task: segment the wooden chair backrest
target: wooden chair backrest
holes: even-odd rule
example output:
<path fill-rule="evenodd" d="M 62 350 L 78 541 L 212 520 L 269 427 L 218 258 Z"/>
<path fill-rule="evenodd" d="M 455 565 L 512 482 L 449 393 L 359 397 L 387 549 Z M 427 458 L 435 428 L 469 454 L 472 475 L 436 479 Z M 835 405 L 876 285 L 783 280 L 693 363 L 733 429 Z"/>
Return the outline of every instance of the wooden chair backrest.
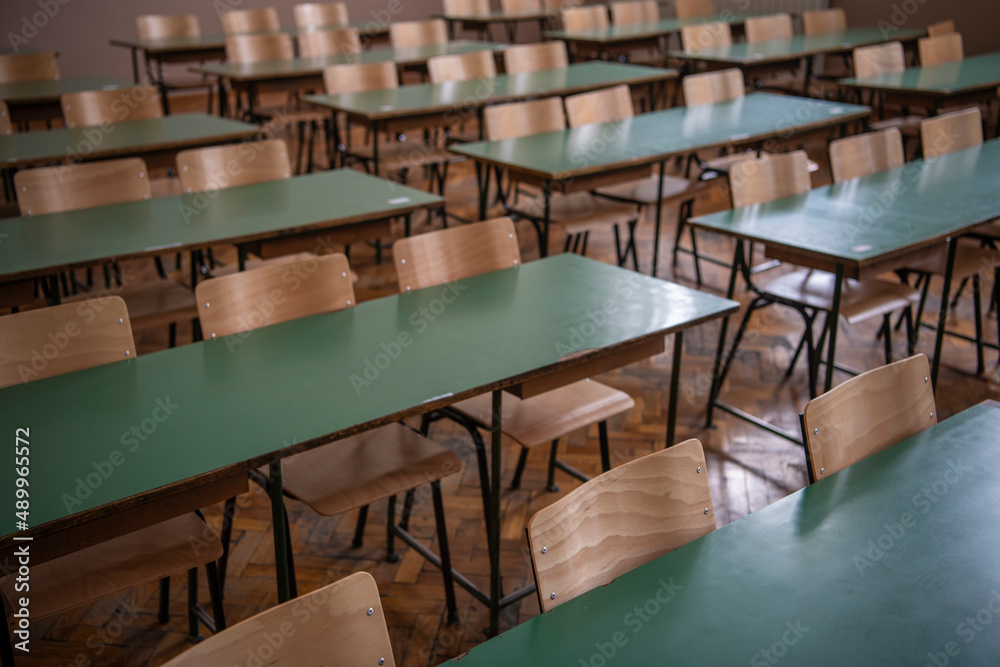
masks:
<path fill-rule="evenodd" d="M 807 11 L 803 12 L 803 31 L 805 35 L 817 35 L 843 31 L 847 29 L 846 14 L 843 8 L 834 8 L 830 9 Z"/>
<path fill-rule="evenodd" d="M 349 22 L 347 5 L 343 2 L 335 2 L 331 3 L 304 3 L 296 4 L 293 9 L 295 21 L 298 28 L 318 28 L 328 26 L 347 26 Z"/>
<path fill-rule="evenodd" d="M 577 127 L 582 125 L 623 120 L 634 117 L 634 110 L 630 91 L 627 84 L 579 94 L 565 98 L 566 116 L 569 127 Z"/>
<path fill-rule="evenodd" d="M 198 643 L 166 664 L 170 667 L 196 667 L 246 662 L 248 655 L 256 655 L 262 646 L 262 638 L 274 635 L 283 637 L 287 627 L 292 627 L 296 633 L 273 649 L 273 664 L 296 665 L 320 665 L 337 664 L 393 667 L 395 663 L 376 582 L 368 572 L 358 572 L 343 579 L 257 614 Z"/>
<path fill-rule="evenodd" d="M 766 155 L 756 159 L 749 159 L 733 165 L 730 171 L 730 184 L 734 209 L 772 201 L 807 192 L 811 187 L 808 159 L 805 151 L 800 150 L 789 153 Z"/>
<path fill-rule="evenodd" d="M 532 516 L 528 523 L 527 534 L 541 610 L 546 612 L 596 587 L 608 584 L 617 577 L 715 530 L 716 524 L 704 452 L 700 441 L 692 439 L 623 464 L 590 480 Z"/>
<path fill-rule="evenodd" d="M 391 46 L 395 49 L 404 48 L 413 48 L 425 46 L 446 44 L 448 40 L 447 26 L 444 20 L 440 19 L 398 22 L 389 24 L 389 33 Z"/>
<path fill-rule="evenodd" d="M 714 0 L 675 0 L 674 7 L 675 14 L 678 19 L 685 19 L 706 17 L 716 15 L 716 10 L 714 4 Z"/>
<path fill-rule="evenodd" d="M 0 99 L 0 134 L 5 135 L 9 135 L 13 133 L 13 128 L 8 107 L 4 101 Z"/>
<path fill-rule="evenodd" d="M 214 190 L 290 178 L 292 172 L 286 143 L 280 139 L 269 140 L 185 150 L 178 153 L 176 158 L 177 168 L 182 188 L 188 193 Z"/>
<path fill-rule="evenodd" d="M 983 136 L 981 110 L 977 107 L 973 107 L 925 119 L 921 123 L 921 140 L 924 158 L 932 158 L 983 144 Z"/>
<path fill-rule="evenodd" d="M 964 56 L 963 41 L 960 33 L 953 32 L 918 39 L 918 48 L 921 66 L 933 66 L 963 60 Z"/>
<path fill-rule="evenodd" d="M 140 158 L 126 158 L 79 164 L 21 170 L 14 175 L 14 183 L 21 215 L 26 216 L 47 214 L 151 198 L 151 188 L 145 162 Z"/>
<path fill-rule="evenodd" d="M 790 39 L 793 34 L 791 15 L 785 13 L 772 14 L 774 15 L 749 17 L 746 21 L 745 26 L 746 42 L 755 43 L 783 39 Z"/>
<path fill-rule="evenodd" d="M 56 52 L 40 52 L 36 53 L 12 54 L 0 55 L 0 83 L 11 83 L 40 80 L 54 80 L 59 79 L 59 70 Z"/>
<path fill-rule="evenodd" d="M 505 13 L 516 13 L 540 11 L 543 7 L 543 0 L 500 0 L 500 4 L 501 10 Z"/>
<path fill-rule="evenodd" d="M 393 258 L 401 293 L 416 290 L 520 265 L 519 244 L 511 218 L 504 217 L 416 235 L 398 240 L 393 244 Z"/>
<path fill-rule="evenodd" d="M 565 42 L 558 40 L 534 44 L 510 45 L 503 53 L 505 73 L 510 74 L 515 74 L 568 67 L 569 61 Z"/>
<path fill-rule="evenodd" d="M 355 93 L 375 90 L 394 89 L 399 86 L 398 73 L 394 62 L 380 62 L 378 63 L 365 63 L 338 65 L 327 67 L 324 71 L 324 83 L 327 94 Z"/>
<path fill-rule="evenodd" d="M 616 2 L 610 5 L 612 25 L 625 25 L 656 22 L 660 20 L 659 7 L 657 0 L 634 0 L 625 2 Z"/>
<path fill-rule="evenodd" d="M 61 95 L 61 105 L 66 126 L 72 128 L 147 119 L 160 118 L 164 115 L 159 93 L 154 86 L 138 86 L 128 88 L 74 92 Z"/>
<path fill-rule="evenodd" d="M 159 40 L 180 37 L 192 37 L 201 35 L 200 24 L 197 14 L 186 14 L 184 15 L 145 15 L 137 17 L 136 22 L 139 39 Z"/>
<path fill-rule="evenodd" d="M 360 53 L 362 47 L 359 32 L 354 28 L 341 28 L 337 29 L 319 29 L 300 32 L 297 37 L 299 48 L 299 52 L 302 57 L 321 57 Z"/>
<path fill-rule="evenodd" d="M 277 31 L 281 29 L 277 12 L 274 6 L 254 9 L 240 10 L 233 10 L 222 13 L 221 18 L 224 34 L 229 35 L 245 34 L 247 33 Z"/>
<path fill-rule="evenodd" d="M 560 9 L 560 13 L 563 29 L 567 31 L 576 31 L 609 27 L 608 11 L 606 5 L 593 5 L 591 6 L 577 6 Z"/>
<path fill-rule="evenodd" d="M 493 52 L 489 50 L 484 50 L 467 53 L 436 56 L 428 59 L 427 66 L 430 82 L 434 84 L 487 78 L 491 79 L 497 76 L 496 64 Z"/>
<path fill-rule="evenodd" d="M 261 34 L 236 34 L 227 37 L 225 41 L 226 58 L 228 62 L 236 64 L 249 64 L 270 61 L 294 59 L 294 46 L 292 36 L 284 33 L 273 32 Z"/>
<path fill-rule="evenodd" d="M 107 295 L 89 300 L 24 311 L 0 317 L 0 388 L 12 386 L 136 357 L 136 352 L 126 304 L 120 296 Z"/>
<path fill-rule="evenodd" d="M 812 478 L 818 480 L 830 475 L 937 423 L 937 414 L 927 358 L 919 354 L 869 371 L 848 380 L 809 402 L 803 413 L 803 422 Z"/>
<path fill-rule="evenodd" d="M 881 75 L 901 72 L 906 68 L 904 51 L 902 43 L 897 41 L 854 49 L 852 58 L 854 65 L 856 78 L 869 78 Z"/>
<path fill-rule="evenodd" d="M 685 102 L 686 106 L 693 106 L 718 103 L 737 99 L 745 96 L 745 83 L 742 71 L 736 68 L 688 75 L 682 81 Z"/>
<path fill-rule="evenodd" d="M 701 50 L 728 47 L 733 44 L 731 27 L 728 23 L 721 21 L 682 27 L 681 34 L 682 50 L 690 52 L 696 52 Z"/>
<path fill-rule="evenodd" d="M 484 132 L 486 140 L 494 141 L 565 129 L 566 123 L 562 100 L 558 96 L 531 101 L 489 106 L 484 109 Z"/>
<path fill-rule="evenodd" d="M 927 26 L 927 35 L 933 37 L 956 32 L 956 28 L 954 20 L 949 19 L 931 24 Z"/>
<path fill-rule="evenodd" d="M 830 143 L 829 151 L 833 181 L 838 183 L 902 166 L 905 161 L 902 138 L 899 128 L 892 127 L 881 131 L 864 133 L 836 140 Z"/>
<path fill-rule="evenodd" d="M 489 0 L 442 0 L 444 14 L 450 16 L 474 14 L 485 14 L 491 11 Z"/>

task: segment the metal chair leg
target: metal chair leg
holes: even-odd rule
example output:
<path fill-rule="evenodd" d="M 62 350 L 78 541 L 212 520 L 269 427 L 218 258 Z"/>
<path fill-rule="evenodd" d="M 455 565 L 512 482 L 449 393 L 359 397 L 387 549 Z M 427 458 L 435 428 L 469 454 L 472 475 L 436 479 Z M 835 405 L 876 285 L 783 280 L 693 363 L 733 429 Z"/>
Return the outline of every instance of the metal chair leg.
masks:
<path fill-rule="evenodd" d="M 559 491 L 559 487 L 555 485 L 554 481 L 558 449 L 559 438 L 552 440 L 549 456 L 548 473 L 546 490 L 554 493 Z"/>
<path fill-rule="evenodd" d="M 195 609 L 198 601 L 197 597 L 198 589 L 198 572 L 197 568 L 193 568 L 188 571 L 188 611 L 189 633 L 189 640 L 193 643 L 198 643 L 204 639 L 200 631 L 200 626 Z"/>
<path fill-rule="evenodd" d="M 205 565 L 213 613 L 213 617 L 215 621 L 215 632 L 218 633 L 226 628 L 226 622 L 223 601 L 223 592 L 222 585 L 217 565 L 215 562 L 210 562 Z"/>
<path fill-rule="evenodd" d="M 516 467 L 514 475 L 511 482 L 510 489 L 520 489 L 521 478 L 526 464 L 529 449 L 526 447 L 522 447 Z"/>
<path fill-rule="evenodd" d="M 170 577 L 165 577 L 159 581 L 160 592 L 158 614 L 157 619 L 160 624 L 165 624 L 169 622 L 169 608 L 170 586 Z"/>
<path fill-rule="evenodd" d="M 607 422 L 603 420 L 598 423 L 600 449 L 602 465 L 602 472 L 606 472 L 610 470 L 611 467 L 608 434 L 607 429 Z"/>
<path fill-rule="evenodd" d="M 440 484 L 440 480 L 436 480 L 431 483 L 432 494 L 438 537 L 438 545 L 445 590 L 449 623 L 455 623 L 459 620 L 455 595 L 449 544 Z"/>
<path fill-rule="evenodd" d="M 363 544 L 363 537 L 369 509 L 368 504 L 359 509 L 359 513 L 356 525 L 354 538 L 351 545 L 355 548 L 360 548 Z"/>

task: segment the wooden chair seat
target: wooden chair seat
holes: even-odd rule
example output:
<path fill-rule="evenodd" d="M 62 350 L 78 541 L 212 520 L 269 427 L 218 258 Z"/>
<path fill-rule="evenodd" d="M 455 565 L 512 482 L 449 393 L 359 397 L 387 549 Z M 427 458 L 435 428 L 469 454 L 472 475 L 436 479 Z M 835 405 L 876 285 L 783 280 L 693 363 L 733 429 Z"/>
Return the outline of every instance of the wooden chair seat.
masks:
<path fill-rule="evenodd" d="M 610 418 L 634 407 L 634 401 L 628 394 L 593 380 L 585 379 L 544 393 L 527 400 L 522 400 L 510 394 L 505 394 L 503 402 L 503 432 L 526 448 L 548 443 L 570 432 Z M 455 404 L 453 408 L 471 418 L 483 428 L 491 428 L 492 398 L 490 394 L 484 394 Z"/>
<path fill-rule="evenodd" d="M 919 292 L 905 284 L 880 280 L 858 281 L 846 278 L 843 283 L 840 307 L 840 314 L 850 325 L 899 310 L 919 301 Z M 835 275 L 824 271 L 801 269 L 779 276 L 762 287 L 763 292 L 799 303 L 811 308 L 828 312 L 832 309 Z"/>
<path fill-rule="evenodd" d="M 31 596 L 31 613 L 33 618 L 45 617 L 142 584 L 205 565 L 222 557 L 221 541 L 196 514 L 189 513 L 161 523 L 43 563 L 32 565 Z M 19 594 L 13 590 L 17 579 L 12 575 L 0 580 L 0 588 L 7 600 L 15 600 Z M 198 538 L 198 549 L 193 549 L 190 541 L 192 537 Z"/>
<path fill-rule="evenodd" d="M 334 516 L 402 493 L 448 476 L 462 470 L 462 462 L 454 453 L 403 425 L 395 423 L 314 449 L 283 460 L 282 469 L 284 489 L 287 494 L 303 502 L 321 515 Z"/>
<path fill-rule="evenodd" d="M 637 218 L 637 211 L 635 205 L 600 198 L 586 192 L 577 192 L 552 198 L 550 205 L 550 221 L 560 226 L 569 234 L 577 234 L 594 229 L 629 223 Z"/>
<path fill-rule="evenodd" d="M 953 273 L 953 279 L 960 280 L 977 275 L 985 269 L 991 269 L 996 266 L 1000 255 L 1000 251 L 987 247 L 979 247 L 970 243 L 960 243 L 956 249 Z M 940 276 L 944 276 L 948 254 L 943 250 L 939 253 L 922 259 L 907 266 L 908 270 Z M 997 222 L 991 223 L 995 233 L 1000 232 Z"/>
<path fill-rule="evenodd" d="M 708 185 L 706 181 L 694 181 L 685 178 L 667 175 L 658 176 L 654 174 L 646 179 L 640 179 L 596 189 L 595 193 L 601 196 L 647 204 L 655 204 L 659 201 L 665 204 L 692 198 L 707 189 Z M 658 184 L 661 179 L 663 183 L 662 199 L 657 200 Z"/>

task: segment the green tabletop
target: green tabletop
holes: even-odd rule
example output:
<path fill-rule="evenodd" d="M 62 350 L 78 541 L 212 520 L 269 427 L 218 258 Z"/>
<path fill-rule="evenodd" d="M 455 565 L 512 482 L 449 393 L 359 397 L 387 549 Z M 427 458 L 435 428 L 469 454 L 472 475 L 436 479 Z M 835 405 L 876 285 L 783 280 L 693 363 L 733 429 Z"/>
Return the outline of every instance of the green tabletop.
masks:
<path fill-rule="evenodd" d="M 638 115 L 626 121 L 584 126 L 572 129 L 492 142 L 481 142 L 450 146 L 450 150 L 474 159 L 546 180 L 560 180 L 607 170 L 654 163 L 677 155 L 685 155 L 701 149 L 762 140 L 863 118 L 870 113 L 869 107 L 765 93 L 753 93 L 741 99 L 719 104 L 678 108 Z"/>
<path fill-rule="evenodd" d="M 115 78 L 103 76 L 86 76 L 84 77 L 73 77 L 48 80 L 28 81 L 12 83 L 0 83 L 0 98 L 10 106 L 39 103 L 58 102 L 63 94 L 83 91 L 116 89 L 133 85 Z"/>
<path fill-rule="evenodd" d="M 738 66 L 751 66 L 773 62 L 790 60 L 822 54 L 848 52 L 856 48 L 891 41 L 912 41 L 927 34 L 922 30 L 897 30 L 887 37 L 882 29 L 859 27 L 839 32 L 808 36 L 799 35 L 787 40 L 776 40 L 754 43 L 737 43 L 727 47 L 712 48 L 695 51 L 669 51 L 668 55 L 681 59 L 722 63 Z"/>
<path fill-rule="evenodd" d="M 506 387 L 564 366 L 565 348 L 581 349 L 571 336 L 597 312 L 614 312 L 583 341 L 587 350 L 613 352 L 617 346 L 653 339 L 735 311 L 738 303 L 571 254 L 566 254 L 440 286 L 365 302 L 337 313 L 309 317 L 243 334 L 187 345 L 96 368 L 0 390 L 0 422 L 4 433 L 31 428 L 31 525 L 56 529 L 60 520 L 78 521 L 112 512 L 119 501 L 151 492 L 148 501 L 181 481 L 200 476 L 240 471 L 406 415 L 431 409 L 471 395 Z M 87 479 L 111 457 L 119 462 L 110 473 L 88 486 Z M 0 547 L 9 546 L 15 519 L 12 510 L 4 520 Z M 13 489 L 14 465 L 0 466 L 0 488 Z"/>
<path fill-rule="evenodd" d="M 1000 654 L 1000 635 L 995 626 L 1000 605 L 1000 533 L 995 529 L 1000 521 L 1000 452 L 995 435 L 1000 429 L 1000 408 L 990 403 L 978 405 L 857 464 L 716 531 L 470 650 L 459 662 L 464 667 L 495 665 L 777 665 L 841 666 L 846 665 L 993 665 Z"/>
<path fill-rule="evenodd" d="M 602 61 L 571 64 L 565 68 L 510 75 L 500 75 L 492 79 L 479 79 L 441 84 L 421 84 L 404 86 L 394 89 L 335 95 L 316 95 L 305 97 L 310 102 L 371 120 L 442 112 L 459 108 L 476 108 L 490 104 L 551 95 L 567 95 L 620 84 L 645 84 L 675 78 L 677 73 L 673 70 Z"/>
<path fill-rule="evenodd" d="M 227 78 L 232 81 L 243 82 L 315 76 L 320 76 L 325 68 L 333 65 L 359 63 L 394 62 L 400 65 L 423 65 L 429 58 L 440 55 L 459 54 L 483 50 L 502 51 L 507 45 L 488 42 L 458 40 L 439 45 L 394 49 L 377 49 L 360 53 L 316 58 L 300 58 L 245 64 L 224 63 L 208 64 L 191 67 L 190 71 Z"/>
<path fill-rule="evenodd" d="M 971 91 L 1000 87 L 1000 53 L 992 53 L 968 58 L 955 62 L 929 67 L 916 67 L 906 69 L 902 72 L 882 75 L 865 79 L 851 78 L 840 79 L 839 83 L 845 86 L 893 91 L 912 92 L 945 97 Z"/>
<path fill-rule="evenodd" d="M 666 19 L 655 22 L 620 25 L 614 25 L 606 27 L 572 31 L 561 30 L 544 32 L 546 38 L 582 43 L 609 44 L 654 38 L 679 32 L 685 27 L 712 22 L 724 22 L 733 25 L 742 25 L 751 14 L 727 12 L 719 15 L 684 19 Z"/>
<path fill-rule="evenodd" d="M 105 260 L 122 259 L 161 252 L 200 248 L 222 243 L 240 243 L 275 238 L 296 233 L 381 219 L 441 203 L 438 196 L 352 170 L 339 170 L 226 189 L 208 194 L 187 194 L 31 217 L 0 220 L 0 282 L 50 274 L 56 270 L 89 265 Z"/>
<path fill-rule="evenodd" d="M 193 36 L 174 37 L 163 39 L 146 39 L 135 37 L 111 39 L 109 43 L 113 46 L 138 49 L 152 55 L 210 50 L 224 50 L 227 35 L 220 33 Z M 349 27 L 357 29 L 362 36 L 373 36 L 384 35 L 388 33 L 388 22 L 372 21 L 357 21 L 349 23 Z M 332 25 L 319 28 L 300 29 L 296 28 L 282 28 L 280 32 L 294 36 L 302 32 L 317 29 L 337 29 L 345 26 Z"/>
<path fill-rule="evenodd" d="M 9 166 L 22 166 L 59 162 L 69 158 L 75 160 L 88 160 L 141 155 L 154 152 L 172 151 L 245 139 L 258 134 L 259 128 L 254 125 L 199 113 L 191 113 L 117 123 L 109 126 L 112 130 L 105 132 L 99 127 L 65 128 L 0 136 L 0 163 Z"/>

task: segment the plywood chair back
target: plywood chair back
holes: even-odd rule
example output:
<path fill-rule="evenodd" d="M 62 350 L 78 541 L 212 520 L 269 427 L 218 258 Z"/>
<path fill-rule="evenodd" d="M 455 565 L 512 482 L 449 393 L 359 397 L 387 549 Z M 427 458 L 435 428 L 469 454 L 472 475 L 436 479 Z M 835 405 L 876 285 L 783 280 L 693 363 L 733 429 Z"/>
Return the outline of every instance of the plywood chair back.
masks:
<path fill-rule="evenodd" d="M 209 279 L 199 283 L 195 290 L 199 316 L 206 339 L 235 334 L 316 314 L 334 312 L 355 305 L 355 298 L 348 259 L 342 254 L 329 254 L 294 262 L 279 263 Z"/>
<path fill-rule="evenodd" d="M 335 2 L 333 3 L 304 3 L 296 4 L 293 9 L 296 26 L 301 29 L 310 28 L 318 28 L 328 26 L 347 26 L 349 22 L 347 5 L 343 2 Z"/>
<path fill-rule="evenodd" d="M 184 15 L 145 15 L 137 17 L 136 22 L 139 39 L 159 40 L 180 37 L 192 37 L 201 35 L 200 24 L 197 15 L 191 14 Z"/>
<path fill-rule="evenodd" d="M 277 11 L 273 6 L 255 9 L 239 10 L 233 10 L 222 13 L 221 18 L 224 34 L 229 35 L 246 34 L 246 33 L 279 31 L 280 27 Z"/>
<path fill-rule="evenodd" d="M 576 127 L 588 124 L 609 122 L 627 119 L 634 117 L 634 111 L 631 94 L 627 84 L 567 97 L 565 101 L 567 121 L 570 127 Z"/>
<path fill-rule="evenodd" d="M 904 51 L 902 43 L 897 41 L 853 49 L 853 59 L 856 78 L 869 78 L 881 75 L 901 72 L 906 68 Z"/>
<path fill-rule="evenodd" d="M 323 29 L 300 32 L 297 37 L 299 48 L 299 52 L 302 57 L 322 57 L 360 53 L 362 47 L 359 32 L 353 28 L 342 28 L 338 29 Z"/>
<path fill-rule="evenodd" d="M 609 26 L 608 11 L 606 5 L 594 5 L 590 6 L 575 6 L 561 9 L 560 13 L 563 29 L 567 31 L 578 31 L 592 29 L 605 28 Z"/>
<path fill-rule="evenodd" d="M 905 161 L 901 134 L 898 128 L 893 127 L 877 132 L 869 132 L 836 140 L 830 143 L 829 150 L 833 181 L 838 183 L 902 166 Z"/>
<path fill-rule="evenodd" d="M 227 37 L 225 43 L 226 58 L 228 62 L 236 64 L 250 64 L 261 62 L 292 59 L 294 55 L 294 44 L 291 36 L 284 33 L 273 32 L 264 34 L 236 34 Z"/>
<path fill-rule="evenodd" d="M 8 107 L 4 101 L 0 99 L 0 135 L 8 135 L 12 134 L 13 128 Z"/>
<path fill-rule="evenodd" d="M 503 53 L 505 73 L 510 74 L 515 74 L 568 67 L 569 61 L 565 42 L 558 40 L 534 44 L 513 45 L 508 47 Z"/>
<path fill-rule="evenodd" d="M 428 59 L 427 64 L 429 79 L 432 84 L 437 84 L 478 79 L 491 79 L 497 76 L 495 60 L 493 52 L 489 50 L 483 50 L 468 53 L 437 56 Z"/>
<path fill-rule="evenodd" d="M 407 292 L 520 265 L 519 245 L 511 218 L 504 217 L 426 233 L 398 240 L 393 244 L 393 259 L 401 292 Z"/>
<path fill-rule="evenodd" d="M 486 14 L 491 11 L 489 0 L 442 0 L 444 14 L 450 16 Z"/>
<path fill-rule="evenodd" d="M 692 439 L 624 464 L 595 477 L 535 514 L 528 522 L 527 535 L 541 611 L 546 612 L 596 587 L 608 584 L 617 577 L 715 530 L 716 524 L 703 448 L 700 442 Z"/>
<path fill-rule="evenodd" d="M 126 304 L 121 297 L 109 295 L 94 299 L 25 311 L 0 317 L 0 388 L 42 379 L 118 361 L 136 358 L 136 352 Z"/>
<path fill-rule="evenodd" d="M 846 14 L 843 8 L 834 8 L 830 9 L 807 11 L 803 12 L 803 31 L 805 35 L 817 35 L 844 31 L 847 27 Z"/>
<path fill-rule="evenodd" d="M 500 5 L 502 12 L 510 14 L 540 11 L 544 6 L 542 0 L 500 0 Z"/>
<path fill-rule="evenodd" d="M 11 83 L 40 80 L 54 80 L 59 78 L 59 71 L 56 52 L 40 52 L 36 53 L 12 54 L 0 55 L 0 83 Z"/>
<path fill-rule="evenodd" d="M 812 480 L 819 480 L 932 426 L 937 423 L 937 414 L 927 359 L 922 353 L 861 374 L 848 380 L 808 403 L 803 414 L 803 424 Z"/>
<path fill-rule="evenodd" d="M 358 572 L 338 581 L 255 615 L 197 644 L 167 663 L 168 667 L 197 667 L 245 662 L 248 655 L 255 656 L 262 646 L 262 638 L 274 636 L 284 637 L 289 627 L 295 630 L 294 636 L 274 646 L 267 664 L 301 665 L 341 664 L 394 667 L 395 663 L 376 582 L 368 572 Z"/>
<path fill-rule="evenodd" d="M 929 37 L 933 37 L 956 32 L 955 22 L 950 19 L 931 24 L 927 26 L 927 34 Z"/>
<path fill-rule="evenodd" d="M 960 33 L 953 32 L 918 39 L 918 48 L 921 66 L 933 66 L 952 62 L 961 61 L 964 57 L 963 41 Z"/>
<path fill-rule="evenodd" d="M 186 150 L 178 153 L 176 160 L 182 188 L 186 192 L 200 192 L 290 178 L 291 168 L 287 147 L 284 140 L 276 139 L 235 145 L 228 145 Z"/>
<path fill-rule="evenodd" d="M 791 16 L 786 13 L 780 13 L 767 16 L 758 16 L 747 18 L 745 25 L 746 42 L 753 43 L 792 38 L 793 33 Z"/>
<path fill-rule="evenodd" d="M 20 170 L 13 176 L 21 215 L 26 216 L 46 214 L 140 200 L 149 199 L 151 195 L 149 179 L 145 163 L 141 158 L 128 158 L 71 165 Z"/>
<path fill-rule="evenodd" d="M 137 86 L 135 87 L 105 90 L 85 91 L 64 94 L 60 99 L 65 123 L 69 127 L 95 126 L 104 124 L 156 118 L 164 116 L 159 93 L 154 86 Z"/>
<path fill-rule="evenodd" d="M 484 109 L 485 138 L 489 141 L 494 141 L 565 129 L 566 122 L 561 98 L 555 97 L 532 101 L 489 106 Z"/>
<path fill-rule="evenodd" d="M 921 139 L 924 158 L 932 158 L 983 144 L 983 136 L 981 110 L 977 107 L 973 107 L 925 119 L 921 123 Z"/>
<path fill-rule="evenodd" d="M 731 26 L 725 22 L 719 21 L 696 25 L 682 27 L 681 34 L 682 50 L 690 52 L 696 52 L 702 50 L 727 47 L 733 45 Z"/>
<path fill-rule="evenodd" d="M 674 6 L 675 14 L 678 19 L 686 19 L 706 17 L 716 15 L 716 10 L 714 4 L 714 0 L 675 0 Z"/>
<path fill-rule="evenodd" d="M 658 0 L 635 0 L 626 2 L 617 2 L 610 5 L 612 25 L 625 25 L 656 22 L 660 20 Z"/>
<path fill-rule="evenodd" d="M 376 90 L 393 89 L 399 86 L 396 64 L 392 62 L 382 62 L 378 63 L 365 63 L 328 66 L 324 71 L 324 83 L 327 94 L 355 93 Z"/>
<path fill-rule="evenodd" d="M 807 192 L 811 187 L 808 159 L 805 151 L 798 150 L 790 153 L 765 155 L 758 158 L 741 161 L 731 168 L 730 175 L 733 208 L 739 208 L 772 201 Z"/>
<path fill-rule="evenodd" d="M 419 21 L 410 21 L 391 23 L 389 28 L 390 44 L 395 49 L 447 44 L 448 40 L 447 26 L 444 20 L 440 19 Z"/>
<path fill-rule="evenodd" d="M 685 102 L 686 106 L 693 106 L 719 103 L 745 97 L 745 83 L 742 71 L 736 68 L 724 70 L 688 75 L 682 81 Z"/>

